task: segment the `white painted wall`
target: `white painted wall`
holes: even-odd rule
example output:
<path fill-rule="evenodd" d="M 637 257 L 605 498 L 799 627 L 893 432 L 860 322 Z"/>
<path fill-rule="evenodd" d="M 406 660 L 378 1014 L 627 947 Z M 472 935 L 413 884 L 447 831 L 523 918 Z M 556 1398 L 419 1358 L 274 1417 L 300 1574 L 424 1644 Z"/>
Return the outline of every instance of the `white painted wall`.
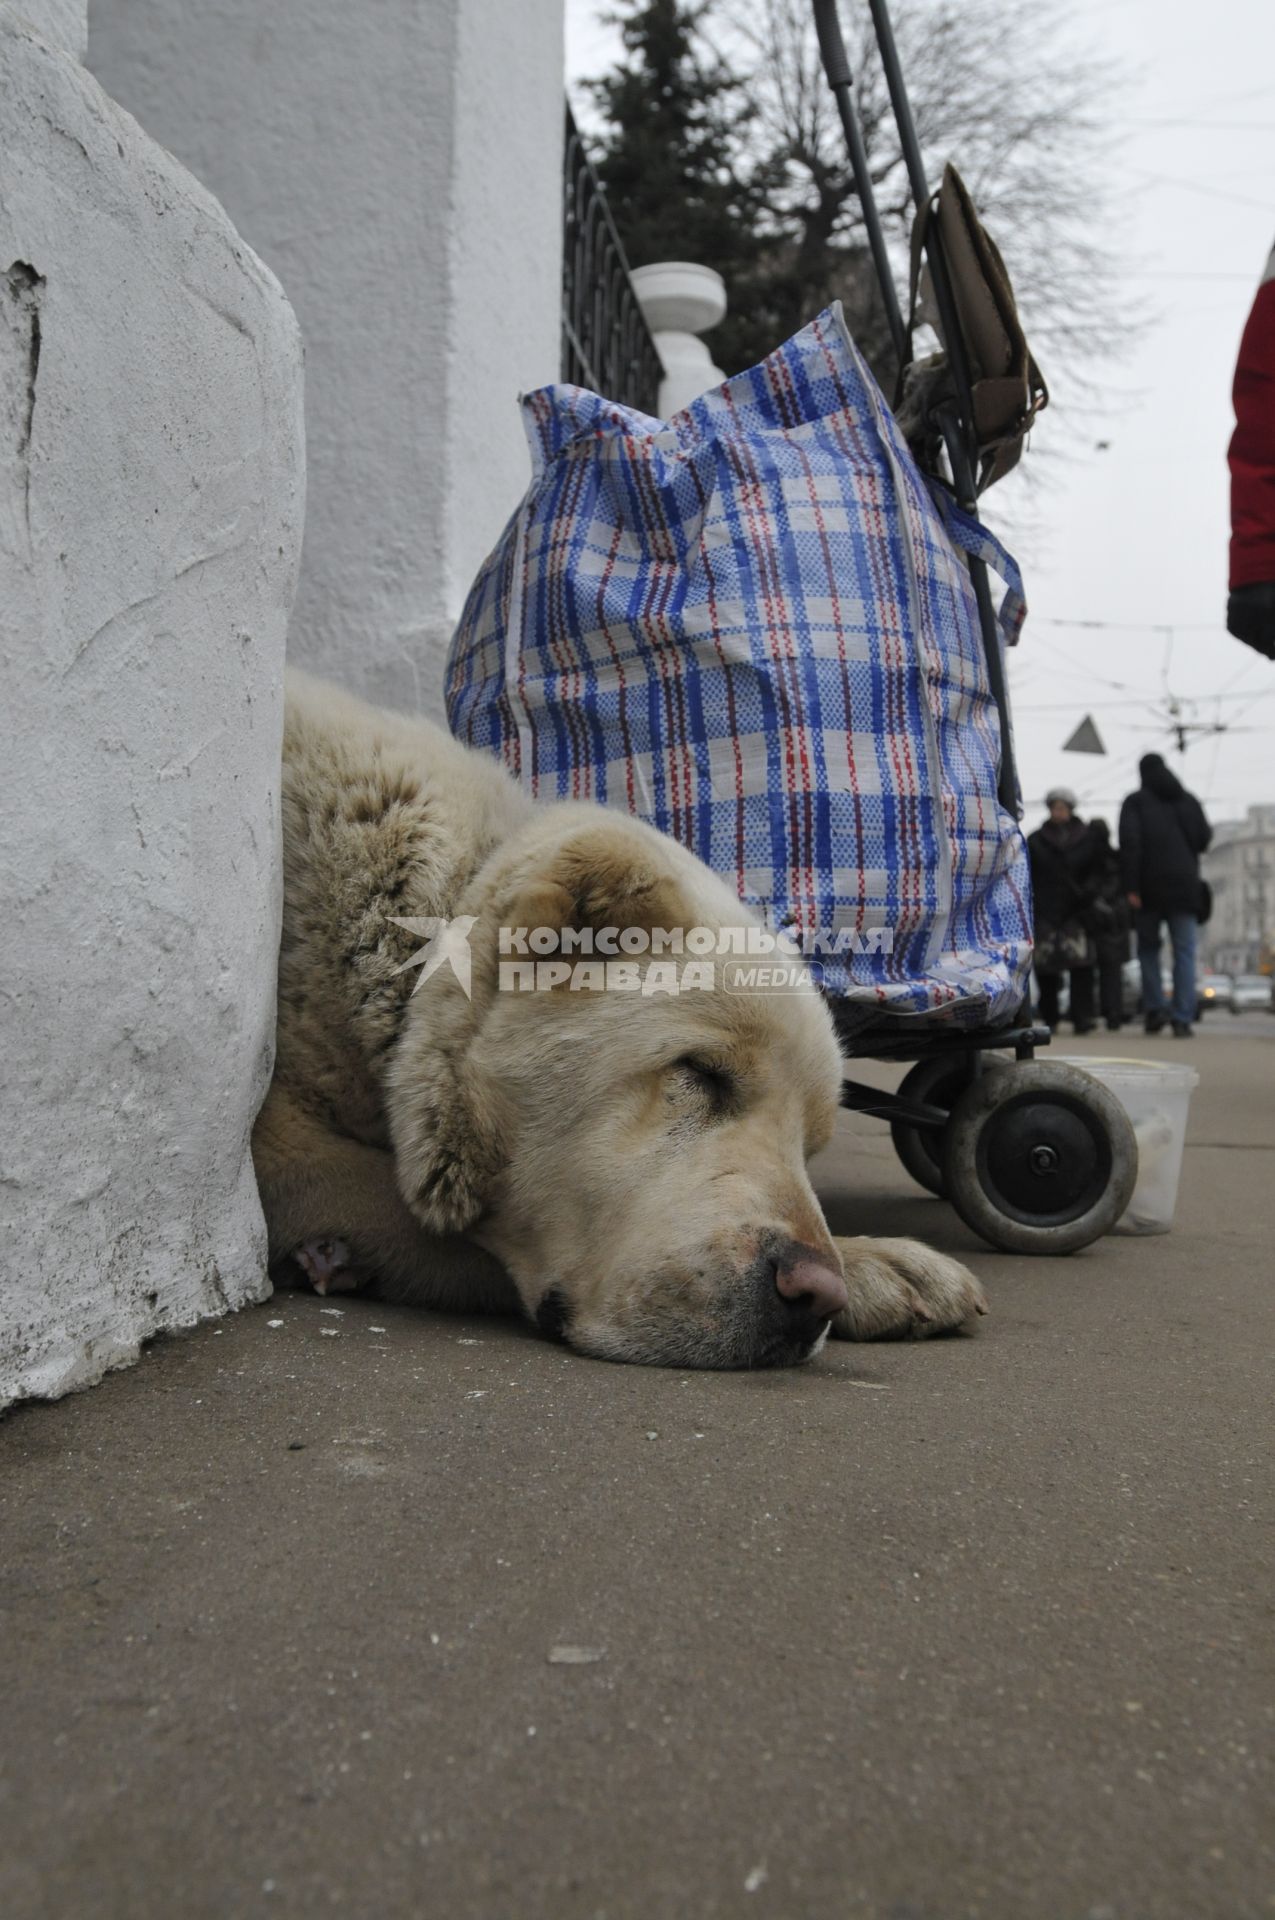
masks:
<path fill-rule="evenodd" d="M 135 1353 L 141 1338 L 265 1294 L 264 1235 L 247 1144 L 270 1068 L 278 918 L 278 771 L 283 646 L 299 556 L 303 495 L 300 352 L 294 318 L 275 280 L 241 241 L 215 201 L 106 97 L 71 54 L 81 32 L 65 0 L 25 0 L 47 39 L 0 3 L 0 669 L 6 740 L 0 767 L 0 1100 L 0 1400 L 81 1386 Z"/>
<path fill-rule="evenodd" d="M 558 376 L 562 123 L 562 0 L 243 0 L 92 0 L 89 62 L 103 83 L 218 194 L 246 238 L 273 264 L 299 313 L 307 359 L 308 510 L 301 585 L 289 644 L 294 658 L 376 699 L 442 716 L 442 656 L 471 578 L 524 490 L 530 470 L 515 396 Z"/>

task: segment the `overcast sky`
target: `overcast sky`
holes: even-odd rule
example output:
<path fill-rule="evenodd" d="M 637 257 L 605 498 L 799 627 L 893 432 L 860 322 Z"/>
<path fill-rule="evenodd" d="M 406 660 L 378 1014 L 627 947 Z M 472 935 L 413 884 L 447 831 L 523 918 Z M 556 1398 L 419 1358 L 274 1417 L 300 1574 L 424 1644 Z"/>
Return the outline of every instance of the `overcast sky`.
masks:
<path fill-rule="evenodd" d="M 1162 750 L 1217 820 L 1275 800 L 1275 667 L 1225 633 L 1228 518 L 1227 444 L 1232 426 L 1230 387 L 1240 334 L 1275 234 L 1275 0 L 1077 0 L 1064 2 L 1080 38 L 1136 74 L 1121 105 L 1118 193 L 1127 218 L 1129 298 L 1151 304 L 1157 317 L 1128 362 L 1104 371 L 1111 404 L 1108 422 L 1052 468 L 1046 485 L 1025 496 L 1013 477 L 984 498 L 985 518 L 1015 552 L 1024 571 L 1030 615 L 1011 670 L 1018 755 L 1030 825 L 1050 784 L 1075 788 L 1085 811 L 1112 813 L 1136 780 L 1136 759 L 1147 750 Z M 619 47 L 595 0 L 567 0 L 568 81 L 610 66 Z M 1167 693 L 1180 700 L 1186 718 L 1231 729 L 1197 738 L 1184 757 L 1174 751 L 1164 718 Z M 1062 744 L 1085 713 L 1092 713 L 1108 751 L 1105 757 L 1063 753 Z M 1048 411 L 1036 429 L 1039 446 L 1051 432 Z M 844 18 L 866 0 L 841 0 Z M 1047 88 L 1047 72 L 1025 78 Z"/>

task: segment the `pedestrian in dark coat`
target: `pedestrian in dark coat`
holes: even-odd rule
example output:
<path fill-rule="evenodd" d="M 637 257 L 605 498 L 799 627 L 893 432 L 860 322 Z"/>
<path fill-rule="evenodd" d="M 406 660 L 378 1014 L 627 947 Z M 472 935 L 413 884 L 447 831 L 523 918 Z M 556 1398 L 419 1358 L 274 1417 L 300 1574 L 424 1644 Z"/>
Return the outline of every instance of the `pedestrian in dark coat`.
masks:
<path fill-rule="evenodd" d="M 1142 787 L 1122 805 L 1119 829 L 1121 869 L 1126 894 L 1134 915 L 1143 988 L 1142 1003 L 1148 1033 L 1162 1029 L 1166 1014 L 1160 968 L 1161 925 L 1168 924 L 1173 951 L 1173 998 L 1168 1012 L 1175 1036 L 1189 1037 L 1196 1011 L 1195 945 L 1202 900 L 1199 857 L 1211 841 L 1211 830 L 1198 799 L 1185 790 L 1159 754 L 1148 754 L 1138 763 Z"/>
<path fill-rule="evenodd" d="M 1077 1034 L 1093 1028 L 1095 944 L 1089 923 L 1097 845 L 1090 828 L 1075 814 L 1075 794 L 1059 787 L 1046 796 L 1048 819 L 1029 836 L 1035 931 L 1035 965 L 1040 993 L 1040 1018 L 1053 1029 L 1059 1024 L 1059 997 L 1064 973 L 1070 976 L 1070 1016 Z"/>

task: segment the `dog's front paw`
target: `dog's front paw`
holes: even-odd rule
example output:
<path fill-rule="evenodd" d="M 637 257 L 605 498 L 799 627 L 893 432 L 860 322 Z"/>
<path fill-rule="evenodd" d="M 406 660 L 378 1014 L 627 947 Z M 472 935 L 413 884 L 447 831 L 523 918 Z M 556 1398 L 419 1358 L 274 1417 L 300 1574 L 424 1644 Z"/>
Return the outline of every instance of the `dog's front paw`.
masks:
<path fill-rule="evenodd" d="M 961 1263 L 911 1239 L 838 1238 L 835 1242 L 843 1263 L 850 1303 L 833 1318 L 831 1330 L 834 1337 L 853 1340 L 893 1338 L 921 1338 L 956 1329 L 971 1318 L 989 1311 L 981 1285 Z"/>
<path fill-rule="evenodd" d="M 308 1240 L 294 1249 L 291 1257 L 315 1291 L 321 1295 L 358 1290 L 364 1283 L 352 1264 L 350 1252 L 344 1241 L 334 1238 Z"/>

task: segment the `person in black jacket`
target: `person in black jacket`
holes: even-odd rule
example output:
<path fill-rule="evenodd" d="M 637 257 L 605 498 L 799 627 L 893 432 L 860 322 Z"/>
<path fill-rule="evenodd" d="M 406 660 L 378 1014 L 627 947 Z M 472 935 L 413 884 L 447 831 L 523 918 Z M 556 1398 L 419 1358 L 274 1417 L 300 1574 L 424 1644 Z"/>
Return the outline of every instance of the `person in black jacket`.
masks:
<path fill-rule="evenodd" d="M 1166 1020 L 1159 959 L 1162 922 L 1167 922 L 1173 949 L 1173 997 L 1169 1012 L 1175 1037 L 1189 1037 L 1196 1011 L 1195 946 L 1201 899 L 1199 856 L 1209 845 L 1212 832 L 1198 800 L 1185 790 L 1159 754 L 1146 754 L 1139 763 L 1141 789 L 1124 800 L 1118 825 L 1123 885 L 1134 913 L 1143 988 L 1143 1009 L 1147 1032 L 1159 1032 Z"/>
<path fill-rule="evenodd" d="M 1077 816 L 1075 795 L 1065 788 L 1055 788 L 1046 797 L 1049 818 L 1028 837 L 1034 909 L 1035 966 L 1040 992 L 1040 1017 L 1051 1029 L 1058 1026 L 1060 990 L 1064 973 L 1070 976 L 1070 1015 L 1077 1034 L 1091 1031 L 1094 1024 L 1094 972 L 1096 948 L 1090 922 L 1099 846 L 1090 828 Z"/>

